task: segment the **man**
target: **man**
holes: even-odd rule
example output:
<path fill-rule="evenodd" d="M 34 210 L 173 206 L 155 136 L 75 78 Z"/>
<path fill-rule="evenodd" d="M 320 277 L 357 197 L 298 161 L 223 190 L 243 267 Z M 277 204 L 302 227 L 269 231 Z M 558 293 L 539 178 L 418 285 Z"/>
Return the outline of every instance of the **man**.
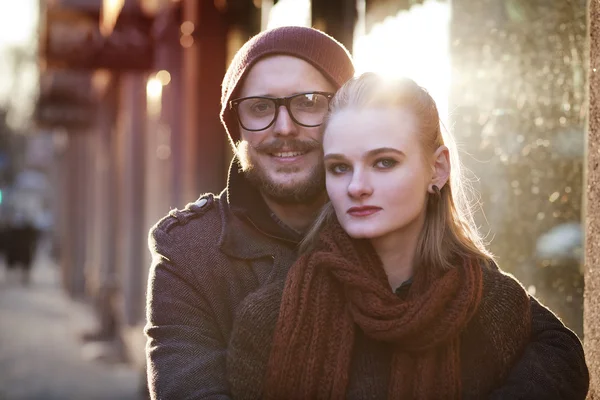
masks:
<path fill-rule="evenodd" d="M 295 27 L 284 27 L 264 32 L 254 37 L 238 51 L 223 81 L 221 118 L 237 157 L 241 172 L 235 162 L 231 164 L 227 187 L 218 197 L 208 193 L 183 210 L 173 212 L 158 223 L 150 232 L 150 247 L 153 258 L 149 281 L 146 332 L 149 387 L 153 399 L 230 398 L 225 367 L 225 354 L 237 307 L 246 296 L 264 285 L 284 277 L 295 260 L 297 244 L 325 201 L 324 178 L 321 156 L 319 127 L 327 111 L 329 97 L 355 73 L 350 56 L 343 46 L 330 37 L 314 29 Z M 532 299 L 534 339 L 502 389 L 493 398 L 583 398 L 587 390 L 588 374 L 580 341 L 551 313 Z M 573 346 L 562 347 L 567 342 Z"/>

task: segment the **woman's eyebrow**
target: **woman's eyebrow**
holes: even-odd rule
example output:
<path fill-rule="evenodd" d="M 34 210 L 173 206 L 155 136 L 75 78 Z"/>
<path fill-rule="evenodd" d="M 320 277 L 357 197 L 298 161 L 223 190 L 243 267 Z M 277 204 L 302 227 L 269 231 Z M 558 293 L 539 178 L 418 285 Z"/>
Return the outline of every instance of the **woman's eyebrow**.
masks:
<path fill-rule="evenodd" d="M 324 156 L 324 161 L 332 159 L 346 159 L 346 157 L 344 155 L 335 153 L 331 153 Z"/>
<path fill-rule="evenodd" d="M 371 158 L 380 154 L 385 153 L 394 153 L 400 156 L 406 155 L 401 151 L 397 149 L 389 147 L 383 147 L 371 150 L 366 153 L 366 157 Z M 335 153 L 331 153 L 324 156 L 324 161 L 331 160 L 346 160 L 346 158 L 343 154 Z"/>
<path fill-rule="evenodd" d="M 378 155 L 382 153 L 395 153 L 399 155 L 400 156 L 404 156 L 405 154 L 401 151 L 395 148 L 387 147 L 383 147 L 381 148 L 370 150 L 367 154 L 368 157 L 372 157 Z"/>

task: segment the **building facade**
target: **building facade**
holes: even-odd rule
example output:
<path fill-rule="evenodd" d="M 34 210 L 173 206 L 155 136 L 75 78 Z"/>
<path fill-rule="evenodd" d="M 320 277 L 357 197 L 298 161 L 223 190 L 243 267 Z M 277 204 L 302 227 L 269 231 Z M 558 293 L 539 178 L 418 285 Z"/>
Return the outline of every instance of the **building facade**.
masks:
<path fill-rule="evenodd" d="M 65 289 L 74 297 L 93 298 L 97 306 L 101 335 L 119 335 L 126 344 L 128 359 L 143 366 L 144 299 L 149 259 L 146 243 L 148 229 L 172 208 L 181 207 L 206 192 L 219 192 L 225 185 L 231 154 L 219 117 L 220 82 L 234 53 L 249 37 L 269 27 L 288 24 L 313 26 L 332 34 L 352 51 L 359 72 L 374 70 L 387 75 L 408 75 L 427 88 L 438 103 L 444 125 L 454 132 L 465 167 L 479 178 L 472 183 L 482 206 L 477 220 L 502 268 L 516 275 L 530 292 L 552 308 L 585 341 L 593 375 L 600 376 L 596 351 L 597 337 L 592 309 L 600 296 L 593 267 L 597 258 L 595 185 L 583 182 L 595 182 L 598 135 L 595 75 L 598 48 L 585 43 L 597 43 L 598 2 L 581 0 L 531 1 L 526 3 L 510 0 L 334 0 L 161 0 L 121 1 L 115 9 L 104 9 L 101 0 L 63 0 L 46 7 L 41 40 L 42 76 L 51 82 L 39 98 L 38 122 L 64 138 L 59 167 L 63 193 L 68 194 L 57 211 Z"/>

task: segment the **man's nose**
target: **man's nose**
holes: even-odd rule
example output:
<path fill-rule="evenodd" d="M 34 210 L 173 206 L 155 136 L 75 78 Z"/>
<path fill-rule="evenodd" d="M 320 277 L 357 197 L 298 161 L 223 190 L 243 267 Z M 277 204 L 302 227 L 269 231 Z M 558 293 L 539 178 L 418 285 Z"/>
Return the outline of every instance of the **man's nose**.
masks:
<path fill-rule="evenodd" d="M 353 175 L 351 180 L 348 186 L 348 193 L 350 197 L 355 198 L 362 198 L 370 196 L 373 192 L 372 186 L 370 183 L 366 174 L 360 171 L 356 171 Z"/>
<path fill-rule="evenodd" d="M 278 114 L 274 124 L 274 133 L 279 136 L 298 135 L 298 125 L 294 122 L 289 113 L 286 107 L 282 105 L 279 108 Z"/>

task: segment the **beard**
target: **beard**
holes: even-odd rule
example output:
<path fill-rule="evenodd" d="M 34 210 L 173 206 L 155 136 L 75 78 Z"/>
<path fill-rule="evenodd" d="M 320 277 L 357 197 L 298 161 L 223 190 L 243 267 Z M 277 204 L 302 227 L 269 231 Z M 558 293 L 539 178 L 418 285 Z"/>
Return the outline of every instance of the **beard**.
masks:
<path fill-rule="evenodd" d="M 296 204 L 311 203 L 317 200 L 323 193 L 325 189 L 325 172 L 321 161 L 312 167 L 308 175 L 301 181 L 288 184 L 281 184 L 272 179 L 267 169 L 253 158 L 250 145 L 247 141 L 239 141 L 236 147 L 236 154 L 240 167 L 251 184 L 260 190 L 262 194 L 278 204 Z M 276 139 L 269 143 L 260 145 L 252 148 L 257 154 L 271 154 L 279 151 L 284 148 L 290 151 L 306 152 L 320 150 L 320 144 L 315 141 L 304 141 L 285 139 Z M 283 173 L 293 173 L 298 172 L 299 168 L 294 166 L 285 167 L 283 166 L 272 172 Z"/>

